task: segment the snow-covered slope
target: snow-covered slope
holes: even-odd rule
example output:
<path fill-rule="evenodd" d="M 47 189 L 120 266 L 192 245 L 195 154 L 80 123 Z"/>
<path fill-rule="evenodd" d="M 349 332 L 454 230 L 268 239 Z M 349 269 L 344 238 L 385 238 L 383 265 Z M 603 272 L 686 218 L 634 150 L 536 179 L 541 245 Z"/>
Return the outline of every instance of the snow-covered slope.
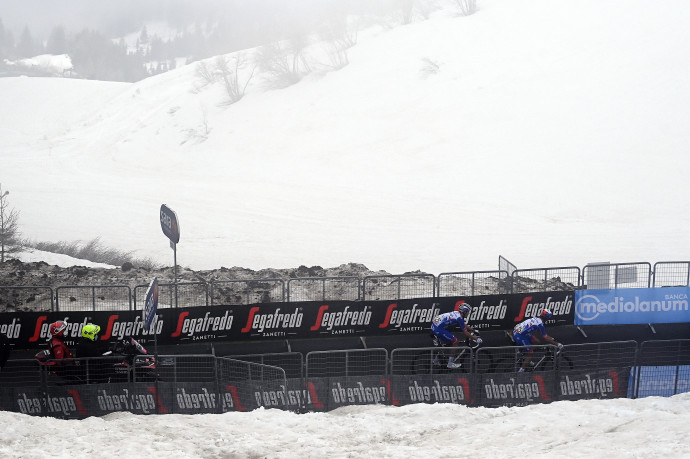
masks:
<path fill-rule="evenodd" d="M 372 28 L 362 32 L 349 52 L 349 65 L 338 71 L 316 71 L 296 85 L 280 90 L 267 88 L 260 72 L 252 81 L 243 100 L 228 107 L 220 85 L 200 89 L 194 65 L 131 84 L 60 79 L 0 78 L 0 180 L 21 216 L 23 235 L 38 240 L 89 240 L 100 235 L 102 243 L 172 264 L 172 255 L 157 219 L 162 202 L 176 211 L 182 225 L 177 262 L 199 270 L 238 265 L 253 269 L 305 265 L 336 266 L 350 261 L 395 273 L 418 269 L 434 273 L 496 268 L 497 255 L 504 255 L 520 267 L 582 265 L 592 261 L 628 262 L 690 259 L 687 158 L 690 142 L 690 42 L 687 38 L 690 8 L 685 1 L 597 0 L 483 0 L 476 14 L 463 18 L 445 9 L 428 20 L 394 28 Z"/>

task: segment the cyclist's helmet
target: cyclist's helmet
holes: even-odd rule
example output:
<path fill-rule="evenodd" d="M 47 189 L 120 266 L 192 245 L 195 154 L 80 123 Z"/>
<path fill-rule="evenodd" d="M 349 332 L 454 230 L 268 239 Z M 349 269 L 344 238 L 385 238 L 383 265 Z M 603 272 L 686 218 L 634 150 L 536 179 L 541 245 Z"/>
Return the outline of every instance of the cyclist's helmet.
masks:
<path fill-rule="evenodd" d="M 50 324 L 49 328 L 49 332 L 51 336 L 56 337 L 64 337 L 67 329 L 67 322 L 65 321 L 58 321 L 51 324 Z"/>
<path fill-rule="evenodd" d="M 100 326 L 93 324 L 87 324 L 82 328 L 82 332 L 81 333 L 82 337 L 86 338 L 92 341 L 96 341 L 99 337 L 97 336 L 100 331 Z"/>
<path fill-rule="evenodd" d="M 472 308 L 471 307 L 469 304 L 465 303 L 463 304 L 462 304 L 458 310 L 461 314 L 466 317 L 470 313 Z"/>
<path fill-rule="evenodd" d="M 549 319 L 552 317 L 552 312 L 548 309 L 545 308 L 540 312 L 539 317 L 544 320 Z"/>

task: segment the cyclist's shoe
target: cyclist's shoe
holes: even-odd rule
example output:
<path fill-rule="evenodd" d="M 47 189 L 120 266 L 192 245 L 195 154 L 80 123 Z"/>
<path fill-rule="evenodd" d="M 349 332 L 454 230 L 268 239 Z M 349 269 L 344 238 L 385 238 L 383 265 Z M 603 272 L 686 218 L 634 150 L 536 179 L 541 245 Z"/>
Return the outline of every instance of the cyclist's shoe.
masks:
<path fill-rule="evenodd" d="M 447 364 L 447 368 L 452 369 L 457 369 L 462 367 L 462 364 L 460 363 L 450 362 Z"/>
<path fill-rule="evenodd" d="M 525 370 L 524 368 L 523 368 L 521 368 L 517 371 L 521 373 L 526 371 Z"/>

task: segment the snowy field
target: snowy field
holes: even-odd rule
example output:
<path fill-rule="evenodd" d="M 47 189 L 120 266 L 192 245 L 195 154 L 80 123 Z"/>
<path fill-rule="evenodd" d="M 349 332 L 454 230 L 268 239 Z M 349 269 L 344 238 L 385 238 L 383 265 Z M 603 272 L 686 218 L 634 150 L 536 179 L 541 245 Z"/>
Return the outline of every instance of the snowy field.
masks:
<path fill-rule="evenodd" d="M 0 444 L 0 457 L 21 459 L 109 457 L 152 458 L 414 458 L 518 458 L 546 456 L 560 458 L 690 458 L 686 427 L 690 421 L 690 393 L 669 398 L 661 398 L 566 401 L 512 408 L 469 408 L 452 404 L 344 407 L 327 413 L 296 414 L 272 409 L 260 409 L 246 413 L 228 413 L 217 415 L 139 415 L 116 413 L 99 418 L 93 417 L 82 420 L 62 420 L 0 412 L 0 424 L 3 440 Z"/>
<path fill-rule="evenodd" d="M 463 18 L 448 6 L 425 20 L 398 27 L 373 26 L 360 31 L 348 55 L 349 65 L 335 72 L 314 61 L 314 72 L 295 85 L 281 90 L 267 88 L 266 75 L 258 71 L 239 104 L 225 105 L 221 85 L 200 86 L 193 64 L 133 84 L 53 78 L 0 78 L 0 183 L 10 191 L 10 205 L 20 210 L 23 236 L 40 241 L 88 241 L 100 235 L 103 244 L 171 265 L 173 256 L 159 225 L 158 211 L 163 202 L 177 212 L 181 227 L 178 262 L 195 270 L 237 266 L 253 269 L 310 266 L 334 267 L 350 261 L 395 274 L 418 269 L 433 273 L 494 269 L 501 254 L 522 268 L 584 265 L 590 263 L 689 260 L 690 127 L 690 3 L 684 0 L 651 3 L 647 0 L 479 0 L 477 13 Z"/>

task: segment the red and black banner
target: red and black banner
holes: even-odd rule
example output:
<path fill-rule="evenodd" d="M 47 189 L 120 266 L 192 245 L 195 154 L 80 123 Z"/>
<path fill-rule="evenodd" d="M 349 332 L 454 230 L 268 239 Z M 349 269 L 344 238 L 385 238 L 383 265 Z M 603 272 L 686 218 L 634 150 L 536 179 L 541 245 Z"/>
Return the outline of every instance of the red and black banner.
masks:
<path fill-rule="evenodd" d="M 553 317 L 546 325 L 572 325 L 574 321 L 573 303 L 574 291 L 521 294 L 409 299 L 394 301 L 352 301 L 269 303 L 241 306 L 216 306 L 157 310 L 155 330 L 147 330 L 140 311 L 86 311 L 39 313 L 18 312 L 0 314 L 0 333 L 5 333 L 14 349 L 33 349 L 47 345 L 49 324 L 58 320 L 68 321 L 67 344 L 71 345 L 80 335 L 82 327 L 89 322 L 101 326 L 101 340 L 114 341 L 131 336 L 146 345 L 152 343 L 154 331 L 159 344 L 165 345 L 215 341 L 236 341 L 258 339 L 317 338 L 339 336 L 387 336 L 418 333 L 429 330 L 431 321 L 436 315 L 458 309 L 465 302 L 473 307 L 468 323 L 481 330 L 509 330 L 522 320 L 535 316 L 545 307 L 551 309 Z"/>

